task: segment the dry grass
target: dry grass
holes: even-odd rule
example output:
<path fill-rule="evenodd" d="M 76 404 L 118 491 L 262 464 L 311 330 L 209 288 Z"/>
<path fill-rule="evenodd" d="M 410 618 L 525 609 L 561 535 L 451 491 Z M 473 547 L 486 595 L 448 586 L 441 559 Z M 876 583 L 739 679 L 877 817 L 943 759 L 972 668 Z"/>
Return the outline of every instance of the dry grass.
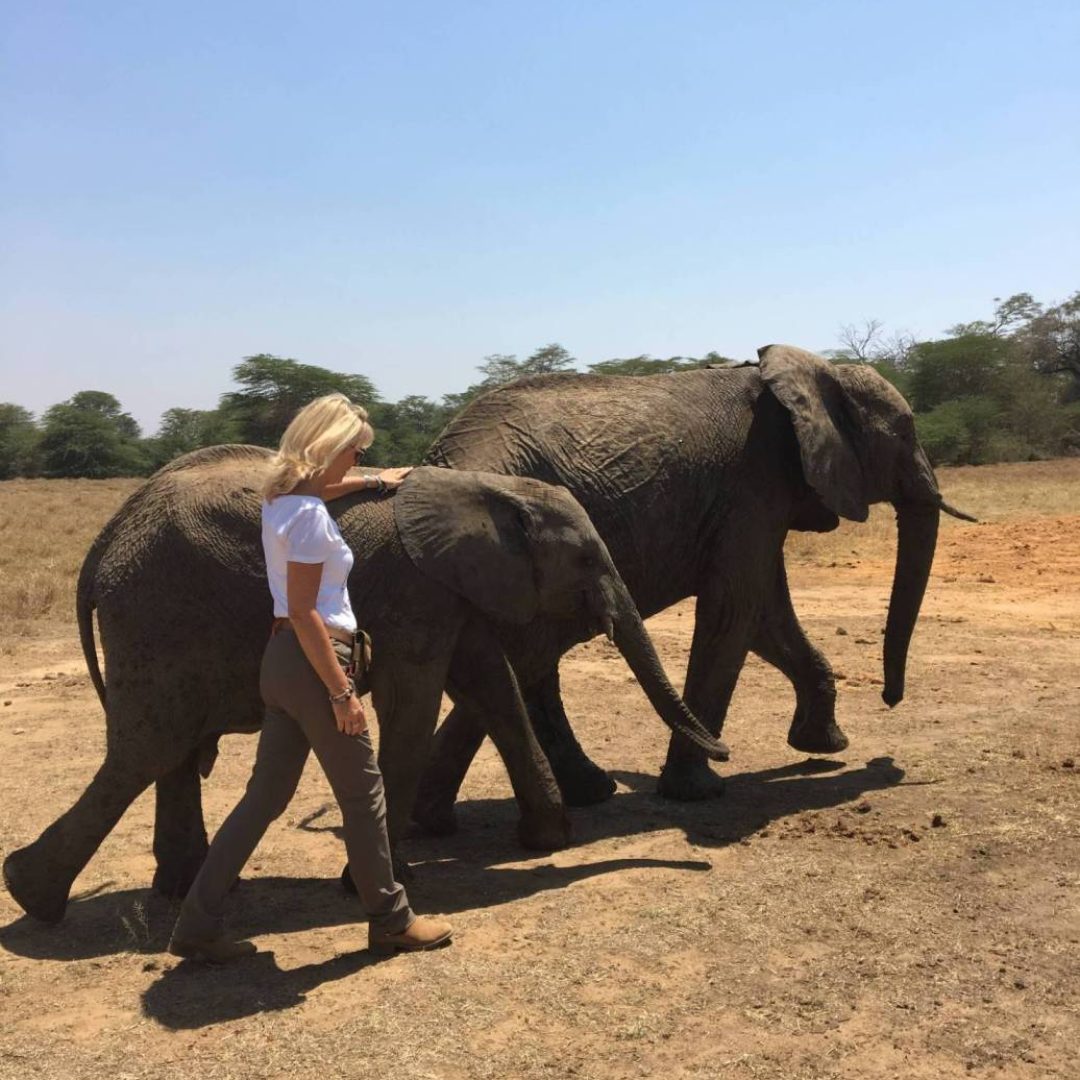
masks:
<path fill-rule="evenodd" d="M 122 501 L 143 482 L 134 478 L 102 481 L 70 480 L 15 480 L 0 483 L 0 618 L 6 626 L 5 637 L 33 634 L 36 624 L 59 617 L 72 622 L 75 584 L 89 544 Z"/>
<path fill-rule="evenodd" d="M 937 470 L 940 489 L 950 504 L 977 517 L 980 522 L 997 522 L 1080 513 L 1080 457 L 1047 462 L 1011 463 L 991 466 L 945 467 Z M 862 560 L 892 560 L 895 551 L 896 533 L 893 510 L 887 503 L 872 507 L 869 520 L 863 524 L 845 521 L 832 534 L 790 533 L 786 549 L 789 563 L 815 566 L 849 565 Z M 943 515 L 942 536 L 947 536 L 951 530 L 967 528 L 965 523 Z"/>
<path fill-rule="evenodd" d="M 939 485 L 947 501 L 985 521 L 1080 513 L 1080 457 L 1051 461 L 945 468 L 938 470 Z"/>

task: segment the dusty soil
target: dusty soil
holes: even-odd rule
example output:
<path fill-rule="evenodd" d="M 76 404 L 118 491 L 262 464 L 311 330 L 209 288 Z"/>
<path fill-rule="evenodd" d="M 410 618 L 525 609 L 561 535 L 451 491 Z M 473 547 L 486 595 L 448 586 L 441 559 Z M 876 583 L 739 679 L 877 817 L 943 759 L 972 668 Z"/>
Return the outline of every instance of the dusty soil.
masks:
<path fill-rule="evenodd" d="M 906 701 L 890 712 L 880 701 L 881 632 L 890 572 L 887 544 L 861 542 L 858 529 L 793 543 L 792 587 L 804 625 L 841 674 L 838 714 L 853 743 L 840 759 L 806 760 L 783 742 L 794 700 L 777 672 L 752 659 L 745 669 L 725 733 L 733 748 L 725 799 L 706 804 L 671 805 L 652 794 L 666 736 L 616 652 L 600 641 L 577 648 L 564 667 L 564 689 L 581 741 L 619 779 L 619 794 L 603 806 L 573 812 L 576 844 L 550 856 L 529 856 L 514 840 L 515 809 L 499 759 L 486 747 L 468 779 L 457 837 L 410 841 L 415 906 L 452 915 L 458 936 L 449 950 L 374 963 L 356 905 L 336 885 L 342 859 L 337 813 L 322 775 L 310 766 L 295 802 L 264 840 L 233 897 L 232 926 L 259 944 L 259 956 L 222 971 L 199 969 L 163 953 L 176 906 L 150 893 L 152 796 L 132 807 L 76 884 L 76 899 L 59 928 L 35 926 L 0 889 L 0 1077 L 835 1077 L 1075 1077 L 1080 1018 L 1080 500 L 1065 514 L 1059 500 L 975 525 L 947 524 L 912 655 Z M 32 838 L 80 793 L 102 755 L 102 718 L 69 621 L 57 619 L 0 651 L 0 846 L 5 852 Z M 248 773 L 255 740 L 232 737 L 203 793 L 211 828 L 231 808 Z M 686 602 L 649 622 L 670 672 L 680 672 L 688 653 L 693 607 Z M 1033 489 L 1080 477 L 1072 462 L 1064 474 L 1038 466 L 1008 476 Z M 984 501 L 983 479 L 956 476 Z"/>

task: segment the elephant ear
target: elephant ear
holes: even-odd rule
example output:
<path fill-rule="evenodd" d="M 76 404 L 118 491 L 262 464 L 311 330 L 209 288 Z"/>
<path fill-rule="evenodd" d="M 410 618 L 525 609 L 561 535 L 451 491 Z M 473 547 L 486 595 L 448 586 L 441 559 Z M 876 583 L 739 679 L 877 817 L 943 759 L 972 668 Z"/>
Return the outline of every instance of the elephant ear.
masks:
<path fill-rule="evenodd" d="M 770 345 L 758 350 L 762 378 L 791 416 L 800 451 L 801 463 L 806 480 L 828 508 L 843 517 L 860 522 L 867 520 L 869 509 L 865 480 L 852 437 L 855 425 L 854 410 L 842 385 L 828 361 L 807 351 L 787 345 Z"/>
<path fill-rule="evenodd" d="M 396 526 L 408 556 L 422 573 L 446 586 L 492 618 L 517 624 L 526 624 L 536 616 L 539 600 L 530 539 L 532 520 L 528 502 L 506 488 L 506 477 L 431 467 L 414 468 L 393 498 Z"/>

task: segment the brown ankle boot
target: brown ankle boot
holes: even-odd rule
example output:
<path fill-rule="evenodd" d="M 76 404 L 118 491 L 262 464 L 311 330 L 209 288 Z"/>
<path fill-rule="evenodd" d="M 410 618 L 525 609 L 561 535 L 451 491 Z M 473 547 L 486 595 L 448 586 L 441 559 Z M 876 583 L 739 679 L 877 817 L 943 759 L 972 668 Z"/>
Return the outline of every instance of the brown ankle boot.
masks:
<path fill-rule="evenodd" d="M 369 950 L 375 953 L 387 955 L 397 951 L 418 951 L 432 949 L 449 943 L 452 935 L 452 926 L 447 920 L 421 916 L 414 919 L 403 932 L 396 934 L 381 933 L 373 927 L 369 929 Z"/>

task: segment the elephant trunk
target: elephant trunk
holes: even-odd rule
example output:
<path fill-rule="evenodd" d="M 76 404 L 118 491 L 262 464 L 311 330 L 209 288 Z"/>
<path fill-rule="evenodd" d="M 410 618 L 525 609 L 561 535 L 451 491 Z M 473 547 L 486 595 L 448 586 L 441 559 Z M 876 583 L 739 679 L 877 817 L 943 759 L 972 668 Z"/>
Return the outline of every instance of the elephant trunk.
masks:
<path fill-rule="evenodd" d="M 934 556 L 939 522 L 939 506 L 918 502 L 899 502 L 894 504 L 897 513 L 898 543 L 895 569 L 884 640 L 884 687 L 882 695 L 884 702 L 891 707 L 903 700 L 907 653 L 928 580 Z"/>
<path fill-rule="evenodd" d="M 730 755 L 726 745 L 708 732 L 687 707 L 670 683 L 626 586 L 616 574 L 605 582 L 602 599 L 594 604 L 600 625 L 621 652 L 653 707 L 667 726 L 702 750 L 713 760 L 726 761 Z"/>

